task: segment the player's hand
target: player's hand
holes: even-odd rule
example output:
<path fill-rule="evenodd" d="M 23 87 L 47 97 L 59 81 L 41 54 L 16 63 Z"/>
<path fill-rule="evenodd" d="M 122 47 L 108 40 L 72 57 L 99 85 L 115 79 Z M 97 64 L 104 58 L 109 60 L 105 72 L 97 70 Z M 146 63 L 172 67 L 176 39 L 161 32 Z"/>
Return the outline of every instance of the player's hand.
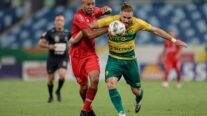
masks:
<path fill-rule="evenodd" d="M 51 44 L 49 45 L 48 46 L 49 51 L 50 50 L 54 50 L 55 49 L 55 45 Z"/>
<path fill-rule="evenodd" d="M 101 8 L 103 14 L 109 14 L 113 11 L 112 10 L 110 7 L 106 6 L 105 6 Z"/>
<path fill-rule="evenodd" d="M 176 40 L 174 43 L 175 45 L 182 46 L 187 48 L 188 45 L 184 42 L 180 40 Z"/>

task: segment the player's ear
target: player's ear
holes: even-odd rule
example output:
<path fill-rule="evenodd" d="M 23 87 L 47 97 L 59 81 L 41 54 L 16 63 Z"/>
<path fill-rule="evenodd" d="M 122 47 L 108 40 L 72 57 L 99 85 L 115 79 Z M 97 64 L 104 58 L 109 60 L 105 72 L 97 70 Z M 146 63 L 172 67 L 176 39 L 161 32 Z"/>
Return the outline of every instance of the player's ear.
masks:
<path fill-rule="evenodd" d="M 121 15 L 122 11 L 121 12 L 120 10 L 119 15 Z"/>
<path fill-rule="evenodd" d="M 121 18 L 123 11 L 120 11 L 119 15 L 120 15 Z"/>

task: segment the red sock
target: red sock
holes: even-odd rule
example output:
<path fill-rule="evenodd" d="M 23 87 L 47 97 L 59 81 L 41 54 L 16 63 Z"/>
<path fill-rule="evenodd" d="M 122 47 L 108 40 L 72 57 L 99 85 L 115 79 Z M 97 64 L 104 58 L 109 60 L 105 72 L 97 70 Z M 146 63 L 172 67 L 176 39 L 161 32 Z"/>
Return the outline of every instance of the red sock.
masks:
<path fill-rule="evenodd" d="M 165 73 L 163 80 L 164 82 L 168 82 L 168 71 L 166 72 Z"/>
<path fill-rule="evenodd" d="M 86 94 L 86 98 L 84 104 L 83 110 L 88 112 L 89 111 L 91 110 L 91 104 L 97 92 L 97 89 L 92 89 L 94 88 L 89 87 Z"/>
<path fill-rule="evenodd" d="M 84 103 L 86 96 L 86 92 L 85 91 L 81 91 L 80 89 L 79 93 Z M 86 89 L 86 91 L 87 91 L 87 90 Z"/>
<path fill-rule="evenodd" d="M 177 70 L 177 82 L 180 82 L 181 80 L 181 75 L 179 70 Z"/>

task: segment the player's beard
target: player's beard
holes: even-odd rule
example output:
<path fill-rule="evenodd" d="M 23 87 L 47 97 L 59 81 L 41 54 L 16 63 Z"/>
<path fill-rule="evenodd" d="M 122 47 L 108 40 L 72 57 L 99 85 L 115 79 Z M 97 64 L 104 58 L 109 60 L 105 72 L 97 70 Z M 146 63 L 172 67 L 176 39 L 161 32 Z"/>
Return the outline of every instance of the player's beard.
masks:
<path fill-rule="evenodd" d="M 93 10 L 88 10 L 85 12 L 89 15 L 92 14 Z"/>

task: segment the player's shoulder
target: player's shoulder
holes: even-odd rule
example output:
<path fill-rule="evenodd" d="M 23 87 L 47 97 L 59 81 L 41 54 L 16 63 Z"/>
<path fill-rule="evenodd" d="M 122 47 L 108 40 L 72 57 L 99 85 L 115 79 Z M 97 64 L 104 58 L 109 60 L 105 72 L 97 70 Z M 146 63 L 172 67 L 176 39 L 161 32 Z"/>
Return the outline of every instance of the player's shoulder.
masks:
<path fill-rule="evenodd" d="M 132 20 L 133 23 L 135 24 L 149 26 L 147 25 L 152 25 L 150 24 L 144 20 L 140 18 L 136 17 L 133 17 Z"/>
<path fill-rule="evenodd" d="M 84 14 L 82 10 L 80 8 L 74 15 L 74 19 L 75 21 L 84 22 L 85 21 L 84 18 Z"/>
<path fill-rule="evenodd" d="M 113 15 L 114 20 L 119 20 L 120 18 L 120 16 L 118 15 Z"/>
<path fill-rule="evenodd" d="M 102 19 L 106 19 L 119 20 L 120 18 L 120 16 L 118 15 L 109 15 L 111 16 L 107 16 L 104 18 Z"/>
<path fill-rule="evenodd" d="M 52 28 L 47 31 L 48 33 L 52 33 L 56 31 L 56 29 L 54 27 Z"/>
<path fill-rule="evenodd" d="M 95 7 L 94 10 L 94 12 L 102 10 L 101 9 L 101 7 Z"/>
<path fill-rule="evenodd" d="M 74 17 L 81 16 L 83 16 L 85 14 L 83 10 L 81 9 L 79 9 L 74 15 Z"/>
<path fill-rule="evenodd" d="M 69 33 L 69 30 L 68 29 L 64 29 L 65 34 L 66 33 Z"/>
<path fill-rule="evenodd" d="M 145 21 L 143 19 L 136 17 L 132 17 L 132 21 L 137 22 Z"/>
<path fill-rule="evenodd" d="M 52 33 L 55 32 L 55 28 L 52 28 L 42 33 L 42 37 L 43 37 Z"/>

